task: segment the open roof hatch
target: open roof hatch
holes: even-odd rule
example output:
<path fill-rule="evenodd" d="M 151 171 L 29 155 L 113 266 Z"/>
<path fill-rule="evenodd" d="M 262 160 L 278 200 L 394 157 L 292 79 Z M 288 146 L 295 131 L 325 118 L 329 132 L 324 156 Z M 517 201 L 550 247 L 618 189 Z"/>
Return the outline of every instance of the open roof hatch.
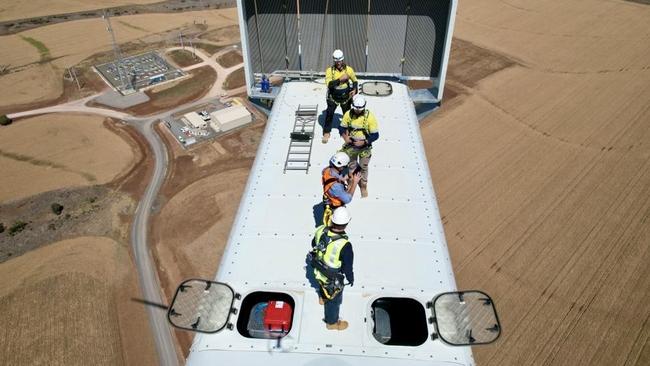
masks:
<path fill-rule="evenodd" d="M 435 325 L 437 333 L 432 334 L 432 339 L 440 339 L 451 346 L 462 346 L 488 344 L 496 341 L 501 332 L 501 328 L 494 304 L 490 296 L 480 291 L 472 290 L 473 291 L 450 292 L 437 295 L 432 302 L 427 302 L 427 307 L 432 309 L 432 317 L 428 320 Z"/>
<path fill-rule="evenodd" d="M 229 285 L 222 283 L 200 279 L 190 279 L 181 283 L 177 289 L 169 308 L 167 316 L 170 323 L 177 328 L 204 333 L 216 333 L 227 327 L 231 330 L 234 326 L 228 322 L 231 314 L 237 314 L 237 309 L 233 307 L 235 299 L 242 298 Z"/>

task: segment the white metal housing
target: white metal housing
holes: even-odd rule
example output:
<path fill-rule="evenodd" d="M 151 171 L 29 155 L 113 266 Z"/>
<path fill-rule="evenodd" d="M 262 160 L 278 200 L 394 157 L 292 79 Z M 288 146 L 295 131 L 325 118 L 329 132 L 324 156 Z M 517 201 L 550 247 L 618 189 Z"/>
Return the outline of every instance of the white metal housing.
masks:
<path fill-rule="evenodd" d="M 455 347 L 430 339 L 420 346 L 386 346 L 376 341 L 371 334 L 370 305 L 379 297 L 402 297 L 415 299 L 423 305 L 439 293 L 457 290 L 414 106 L 405 85 L 392 82 L 393 94 L 385 97 L 367 96 L 367 108 L 376 114 L 379 122 L 380 138 L 374 145 L 369 178 L 369 197 L 361 199 L 358 192 L 349 207 L 353 219 L 347 229 L 355 254 L 354 268 L 356 280 L 354 287 L 345 287 L 340 316 L 351 324 L 344 332 L 327 330 L 323 321 L 323 308 L 305 276 L 305 259 L 315 227 L 311 208 L 322 200 L 321 170 L 326 166 L 331 155 L 341 147 L 342 140 L 335 132 L 327 145 L 320 142 L 321 128 L 317 127 L 309 171 L 283 171 L 290 132 L 293 128 L 294 114 L 299 104 L 318 105 L 319 115 L 325 110 L 325 87 L 322 82 L 290 82 L 283 85 L 276 99 L 241 201 L 219 269 L 216 280 L 227 283 L 243 296 L 256 291 L 282 292 L 291 295 L 296 304 L 292 330 L 282 341 L 278 350 L 274 340 L 245 338 L 235 329 L 213 334 L 197 334 L 187 361 L 189 365 L 472 365 L 473 361 L 470 347 Z M 434 332 L 433 325 L 427 324 L 429 334 Z M 236 323 L 238 315 L 231 315 L 231 322 Z"/>

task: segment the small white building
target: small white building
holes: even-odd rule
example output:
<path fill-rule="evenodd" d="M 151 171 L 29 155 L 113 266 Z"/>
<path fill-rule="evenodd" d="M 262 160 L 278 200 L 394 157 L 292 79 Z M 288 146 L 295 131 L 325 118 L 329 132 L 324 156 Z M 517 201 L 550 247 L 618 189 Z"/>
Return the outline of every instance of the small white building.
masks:
<path fill-rule="evenodd" d="M 221 128 L 218 122 L 214 119 L 212 119 L 209 124 L 212 129 L 217 133 L 221 132 Z"/>
<path fill-rule="evenodd" d="M 212 121 L 211 125 L 215 125 L 220 129 L 218 130 L 213 126 L 216 132 L 223 131 L 227 131 L 241 126 L 251 122 L 252 120 L 252 116 L 245 106 L 239 105 L 222 109 L 211 113 Z"/>
<path fill-rule="evenodd" d="M 192 112 L 185 114 L 183 117 L 195 128 L 207 128 L 207 122 L 196 112 Z"/>

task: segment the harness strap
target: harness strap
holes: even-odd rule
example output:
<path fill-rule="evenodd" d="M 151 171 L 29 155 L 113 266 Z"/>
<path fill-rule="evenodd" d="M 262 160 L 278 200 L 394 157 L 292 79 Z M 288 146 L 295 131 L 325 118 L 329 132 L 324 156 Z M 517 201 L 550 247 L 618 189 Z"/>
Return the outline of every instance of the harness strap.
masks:
<path fill-rule="evenodd" d="M 332 177 L 328 179 L 323 182 L 323 186 L 327 186 L 327 185 L 335 182 L 339 180 L 335 177 Z"/>
<path fill-rule="evenodd" d="M 352 132 L 361 130 L 366 138 L 366 140 L 369 136 L 369 129 L 368 122 L 369 110 L 365 109 L 363 119 L 363 124 L 361 128 L 353 128 L 351 124 L 347 126 L 348 135 Z"/>

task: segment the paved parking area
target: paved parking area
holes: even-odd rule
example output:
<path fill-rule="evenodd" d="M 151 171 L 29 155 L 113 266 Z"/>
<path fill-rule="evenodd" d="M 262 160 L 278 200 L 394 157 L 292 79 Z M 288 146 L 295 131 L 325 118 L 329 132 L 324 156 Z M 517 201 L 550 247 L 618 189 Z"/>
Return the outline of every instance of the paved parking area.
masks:
<path fill-rule="evenodd" d="M 172 66 L 161 56 L 156 52 L 151 51 L 143 54 L 123 58 L 121 65 L 118 73 L 117 62 L 111 62 L 94 66 L 99 71 L 106 81 L 110 83 L 112 87 L 123 92 L 130 90 L 129 82 L 137 90 L 153 85 L 178 78 L 184 75 L 182 71 Z"/>

